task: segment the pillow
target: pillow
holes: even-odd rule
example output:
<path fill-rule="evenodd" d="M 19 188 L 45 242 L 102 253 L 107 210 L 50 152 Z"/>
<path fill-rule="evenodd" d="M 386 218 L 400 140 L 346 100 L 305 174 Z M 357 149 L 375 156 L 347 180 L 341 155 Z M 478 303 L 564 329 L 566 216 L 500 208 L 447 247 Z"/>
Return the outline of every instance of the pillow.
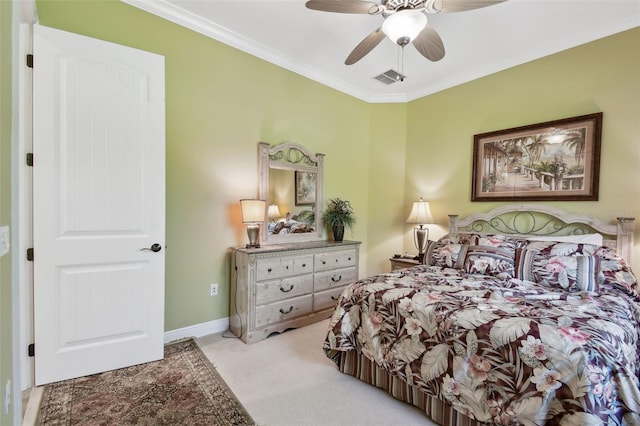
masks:
<path fill-rule="evenodd" d="M 468 244 L 463 244 L 451 243 L 444 241 L 430 241 L 424 259 L 426 264 L 433 266 L 438 266 L 459 269 L 461 269 L 464 262 L 466 253 L 468 248 Z"/>
<path fill-rule="evenodd" d="M 474 245 L 477 244 L 477 241 L 479 237 L 479 234 L 473 233 L 459 233 L 454 236 L 450 237 L 446 237 L 448 238 L 452 241 L 458 243 Z"/>
<path fill-rule="evenodd" d="M 601 246 L 603 245 L 603 238 L 601 234 L 596 233 L 592 234 L 573 235 L 561 236 L 536 236 L 528 237 L 527 240 L 532 241 L 554 241 L 559 242 L 580 243 Z"/>
<path fill-rule="evenodd" d="M 514 263 L 515 253 L 514 249 L 494 246 L 478 245 L 469 246 L 464 266 L 464 270 L 469 273 L 495 276 L 501 279 L 507 279 L 514 278 L 515 274 L 514 269 Z"/>
<path fill-rule="evenodd" d="M 469 244 L 470 246 L 477 245 L 486 245 L 495 247 L 510 248 L 514 249 L 514 256 L 515 254 L 515 248 L 524 246 L 527 241 L 520 238 L 514 238 L 508 235 L 498 234 L 461 233 L 451 236 L 448 234 L 442 237 L 439 241 L 449 242 L 450 243 Z"/>
<path fill-rule="evenodd" d="M 495 276 L 501 279 L 509 279 L 514 277 L 514 264 L 516 249 L 524 245 L 526 241 L 506 235 L 498 234 L 486 234 L 462 233 L 455 236 L 459 243 L 468 243 L 469 247 L 464 266 L 465 271 L 471 273 Z"/>
<path fill-rule="evenodd" d="M 601 247 L 597 253 L 601 259 L 600 270 L 601 268 L 600 279 L 600 289 L 614 287 L 623 290 L 636 298 L 640 299 L 638 282 L 633 272 L 630 267 L 624 259 L 616 253 L 607 247 Z"/>
<path fill-rule="evenodd" d="M 549 255 L 540 250 L 527 248 L 518 250 L 515 269 L 515 275 L 517 279 L 532 281 L 551 288 L 560 288 L 570 292 L 588 291 L 597 293 L 599 291 L 600 257 L 596 255 Z"/>
<path fill-rule="evenodd" d="M 601 246 L 589 244 L 568 242 L 559 242 L 555 241 L 527 241 L 525 248 L 539 250 L 543 254 L 549 256 L 564 256 L 587 255 L 599 254 L 597 252 L 603 248 Z"/>

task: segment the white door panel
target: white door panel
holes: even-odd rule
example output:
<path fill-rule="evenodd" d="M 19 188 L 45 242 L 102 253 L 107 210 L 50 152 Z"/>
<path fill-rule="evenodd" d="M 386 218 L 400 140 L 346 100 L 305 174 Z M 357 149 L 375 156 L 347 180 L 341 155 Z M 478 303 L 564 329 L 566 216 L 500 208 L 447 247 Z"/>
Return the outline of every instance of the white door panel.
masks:
<path fill-rule="evenodd" d="M 163 357 L 164 309 L 164 251 L 141 250 L 157 243 L 164 247 L 165 229 L 164 58 L 158 55 L 36 25 L 34 31 L 34 312 L 36 357 L 35 364 L 36 385 L 155 360 Z"/>

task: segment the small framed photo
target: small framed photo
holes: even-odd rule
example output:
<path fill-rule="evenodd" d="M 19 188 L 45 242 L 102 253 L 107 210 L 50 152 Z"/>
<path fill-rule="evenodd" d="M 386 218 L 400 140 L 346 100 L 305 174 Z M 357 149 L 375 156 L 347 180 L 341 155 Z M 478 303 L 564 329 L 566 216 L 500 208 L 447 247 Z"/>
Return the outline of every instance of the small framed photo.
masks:
<path fill-rule="evenodd" d="M 295 205 L 299 206 L 306 205 L 314 205 L 316 201 L 316 172 L 295 171 Z"/>
<path fill-rule="evenodd" d="M 602 112 L 588 115 L 579 116 L 475 135 L 473 150 L 472 201 L 597 201 L 598 197 Z"/>

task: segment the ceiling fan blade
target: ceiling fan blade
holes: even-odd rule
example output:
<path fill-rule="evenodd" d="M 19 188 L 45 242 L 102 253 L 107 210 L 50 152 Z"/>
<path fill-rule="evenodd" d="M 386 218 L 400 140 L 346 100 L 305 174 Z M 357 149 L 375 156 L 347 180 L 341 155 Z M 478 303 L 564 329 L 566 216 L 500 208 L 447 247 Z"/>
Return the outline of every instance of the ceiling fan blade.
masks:
<path fill-rule="evenodd" d="M 444 45 L 438 33 L 430 26 L 426 26 L 420 33 L 413 42 L 414 46 L 423 56 L 431 61 L 435 62 L 440 60 L 444 57 L 445 53 Z"/>
<path fill-rule="evenodd" d="M 381 28 L 379 28 L 371 33 L 362 40 L 353 50 L 346 59 L 345 62 L 346 65 L 351 65 L 357 62 L 370 52 L 374 48 L 385 38 L 385 35 Z"/>
<path fill-rule="evenodd" d="M 476 9 L 485 7 L 490 6 L 501 3 L 508 0 L 436 0 L 433 5 L 434 9 L 440 12 L 447 13 L 464 11 Z"/>
<path fill-rule="evenodd" d="M 306 7 L 309 9 L 321 11 L 341 13 L 364 14 L 375 14 L 381 12 L 380 5 L 370 2 L 365 1 L 347 0 L 340 1 L 338 0 L 310 0 L 306 2 Z"/>

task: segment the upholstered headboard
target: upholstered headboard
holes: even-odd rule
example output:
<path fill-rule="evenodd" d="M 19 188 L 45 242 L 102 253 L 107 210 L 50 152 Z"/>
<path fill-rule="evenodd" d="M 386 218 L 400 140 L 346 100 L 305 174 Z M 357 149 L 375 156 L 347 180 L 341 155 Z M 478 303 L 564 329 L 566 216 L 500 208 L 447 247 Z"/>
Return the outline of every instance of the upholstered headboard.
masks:
<path fill-rule="evenodd" d="M 613 249 L 627 261 L 631 262 L 633 248 L 634 218 L 617 217 L 617 224 L 609 224 L 599 219 L 584 215 L 572 214 L 550 206 L 539 204 L 519 204 L 499 207 L 488 212 L 472 214 L 462 219 L 454 214 L 449 215 L 449 234 L 454 235 L 461 232 L 490 233 L 497 233 L 524 237 L 533 235 L 542 236 L 553 236 L 576 235 L 598 233 L 603 236 L 604 244 Z"/>

